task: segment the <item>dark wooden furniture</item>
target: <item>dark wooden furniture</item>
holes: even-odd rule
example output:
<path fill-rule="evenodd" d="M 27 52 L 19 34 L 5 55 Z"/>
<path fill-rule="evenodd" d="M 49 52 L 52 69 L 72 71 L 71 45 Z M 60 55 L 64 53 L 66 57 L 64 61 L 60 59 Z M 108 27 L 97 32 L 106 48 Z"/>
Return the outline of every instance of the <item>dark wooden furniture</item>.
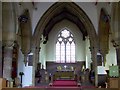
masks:
<path fill-rule="evenodd" d="M 54 74 L 53 78 L 54 80 L 59 79 L 74 79 L 74 71 L 56 71 Z"/>
<path fill-rule="evenodd" d="M 6 79 L 2 78 L 0 78 L 0 90 L 2 90 L 2 88 L 6 87 Z"/>
<path fill-rule="evenodd" d="M 114 78 L 110 77 L 112 78 L 108 78 L 108 87 L 111 88 L 120 88 L 120 83 L 119 85 L 120 81 L 120 78 Z"/>

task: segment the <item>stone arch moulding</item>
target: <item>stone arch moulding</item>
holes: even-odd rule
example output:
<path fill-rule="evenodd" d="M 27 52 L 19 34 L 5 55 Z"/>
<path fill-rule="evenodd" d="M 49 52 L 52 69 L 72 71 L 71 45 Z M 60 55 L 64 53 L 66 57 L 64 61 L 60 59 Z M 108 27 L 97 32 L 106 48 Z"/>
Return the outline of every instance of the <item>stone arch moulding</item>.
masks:
<path fill-rule="evenodd" d="M 54 23 L 53 25 L 54 25 L 59 22 L 59 21 L 64 19 L 68 19 L 72 22 L 74 23 L 79 27 L 79 26 L 83 26 L 83 28 L 80 28 L 81 32 L 85 34 L 87 36 L 85 33 L 86 33 L 86 31 L 89 36 L 90 41 L 90 45 L 92 56 L 93 61 L 94 65 L 95 73 L 95 85 L 96 87 L 98 83 L 97 68 L 97 54 L 98 48 L 97 50 L 98 42 L 96 32 L 94 27 L 91 21 L 87 15 L 76 3 L 72 2 L 57 2 L 53 4 L 43 15 L 40 19 L 35 29 L 35 31 L 32 39 L 33 41 L 34 47 L 39 47 L 40 45 L 41 39 L 40 39 L 42 34 L 49 34 L 50 31 L 48 30 L 52 29 L 52 25 L 51 26 L 50 22 Z M 70 18 L 71 17 L 75 19 L 67 18 L 67 14 Z M 53 18 L 56 18 L 58 16 L 61 16 L 56 19 Z M 61 18 L 62 16 L 62 19 L 59 20 L 59 18 Z M 79 25 L 78 25 L 77 24 L 78 21 L 79 23 Z"/>
<path fill-rule="evenodd" d="M 56 24 L 53 22 L 57 21 L 56 22 L 56 23 L 60 21 L 59 19 L 58 21 L 52 19 L 54 19 L 54 18 L 58 16 L 58 18 L 61 18 L 60 14 L 63 15 L 60 13 L 66 13 L 63 16 L 64 17 L 61 20 L 64 19 L 68 19 L 74 23 L 77 24 L 77 23 L 74 22 L 78 22 L 77 20 L 81 21 L 80 22 L 79 25 L 76 25 L 79 27 L 80 24 L 83 24 L 80 26 L 85 26 L 81 29 L 83 29 L 84 27 L 83 33 L 87 33 L 84 30 L 86 30 L 88 35 L 89 35 L 90 40 L 90 44 L 93 48 L 93 46 L 96 47 L 97 47 L 97 43 L 95 42 L 97 42 L 96 38 L 97 40 L 96 35 L 97 37 L 95 30 L 95 29 L 91 21 L 87 15 L 78 5 L 73 2 L 57 2 L 53 4 L 43 15 L 40 19 L 35 29 L 35 31 L 33 37 L 34 46 L 39 47 L 40 43 L 40 39 L 42 34 L 44 33 L 42 32 L 51 32 L 46 30 L 48 30 L 52 29 L 48 27 L 50 22 L 54 23 L 53 25 L 54 25 Z M 65 16 L 67 16 L 67 14 L 72 15 L 72 18 L 73 16 L 76 20 L 76 21 L 72 20 L 71 20 Z M 50 29 L 45 29 L 48 28 Z M 37 45 L 39 46 L 36 46 Z"/>

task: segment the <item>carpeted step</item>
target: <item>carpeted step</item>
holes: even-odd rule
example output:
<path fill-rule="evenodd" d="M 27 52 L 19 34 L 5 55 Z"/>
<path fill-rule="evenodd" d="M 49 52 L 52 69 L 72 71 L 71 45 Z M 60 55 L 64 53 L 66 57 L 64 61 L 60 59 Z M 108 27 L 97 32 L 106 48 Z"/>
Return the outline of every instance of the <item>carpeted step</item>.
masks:
<path fill-rule="evenodd" d="M 54 81 L 52 86 L 62 86 L 60 87 L 64 86 L 62 87 L 67 86 L 77 86 L 77 82 L 74 80 L 57 80 L 55 81 Z"/>

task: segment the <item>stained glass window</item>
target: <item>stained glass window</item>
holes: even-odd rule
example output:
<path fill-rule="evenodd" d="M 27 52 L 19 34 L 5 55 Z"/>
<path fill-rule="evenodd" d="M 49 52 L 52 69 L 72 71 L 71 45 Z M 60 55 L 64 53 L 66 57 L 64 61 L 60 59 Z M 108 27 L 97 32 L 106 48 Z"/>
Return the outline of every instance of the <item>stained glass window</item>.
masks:
<path fill-rule="evenodd" d="M 65 29 L 61 31 L 58 35 L 56 43 L 56 62 L 61 63 L 74 63 L 75 61 L 75 42 L 72 34 L 69 30 Z"/>

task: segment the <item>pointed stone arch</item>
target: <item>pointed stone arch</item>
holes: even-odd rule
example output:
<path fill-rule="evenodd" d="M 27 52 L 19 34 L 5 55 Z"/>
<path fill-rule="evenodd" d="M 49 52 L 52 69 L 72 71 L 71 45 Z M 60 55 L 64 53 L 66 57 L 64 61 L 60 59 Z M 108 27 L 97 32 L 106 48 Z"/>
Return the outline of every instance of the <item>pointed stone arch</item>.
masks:
<path fill-rule="evenodd" d="M 83 28 L 80 28 L 82 33 L 84 33 L 86 37 L 88 34 L 91 42 L 92 42 L 91 44 L 97 40 L 95 40 L 96 36 L 96 33 L 93 25 L 91 21 L 87 15 L 79 6 L 72 2 L 58 2 L 54 4 L 43 14 L 43 15 L 40 19 L 35 29 L 34 35 L 33 36 L 33 40 L 35 45 L 39 45 L 40 41 L 39 43 L 41 35 L 44 34 L 44 35 L 49 33 L 51 31 L 47 31 L 51 29 L 49 25 L 51 24 L 48 24 L 52 22 L 53 24 L 50 26 L 53 27 L 51 26 L 56 24 L 54 23 L 56 23 L 63 19 L 68 19 L 74 23 L 79 27 L 79 26 Z M 69 17 L 73 17 L 74 19 L 75 20 L 68 18 Z M 56 20 L 56 19 L 53 18 L 60 18 Z M 79 22 L 79 25 L 76 24 Z M 62 14 L 63 13 L 65 14 Z M 48 28 L 50 29 L 47 29 Z"/>
<path fill-rule="evenodd" d="M 72 2 L 56 2 L 58 3 L 54 3 L 43 15 L 40 19 L 35 29 L 35 31 L 33 35 L 33 41 L 34 47 L 39 47 L 40 45 L 42 33 L 45 36 L 47 36 L 54 25 L 64 19 L 68 19 L 70 21 L 74 23 L 79 27 L 81 31 L 84 35 L 85 36 L 89 35 L 90 42 L 90 46 L 92 57 L 92 58 L 94 65 L 93 64 L 95 71 L 95 85 L 97 86 L 98 81 L 97 72 L 97 43 L 98 45 L 97 40 L 98 42 L 96 32 L 94 27 L 91 21 L 85 12 L 76 4 Z M 73 18 L 75 19 L 71 19 L 71 17 Z M 50 23 L 52 22 L 53 24 Z"/>

